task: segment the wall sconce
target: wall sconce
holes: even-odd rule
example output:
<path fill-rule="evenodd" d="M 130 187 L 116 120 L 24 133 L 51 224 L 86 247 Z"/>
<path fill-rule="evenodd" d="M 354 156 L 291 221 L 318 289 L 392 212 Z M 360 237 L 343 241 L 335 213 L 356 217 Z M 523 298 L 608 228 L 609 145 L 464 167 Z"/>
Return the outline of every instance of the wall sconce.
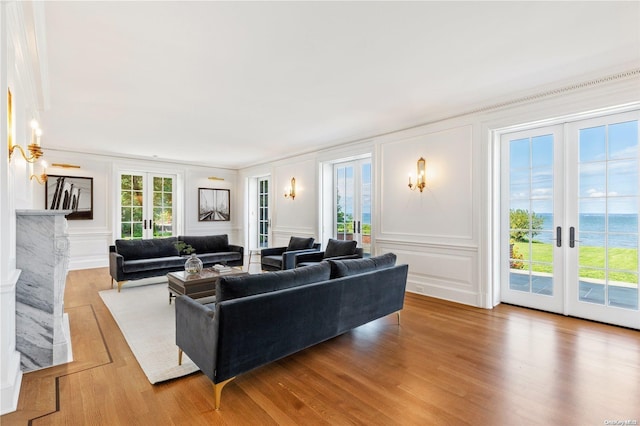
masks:
<path fill-rule="evenodd" d="M 296 184 L 294 176 L 293 178 L 292 176 L 290 186 L 286 188 L 285 189 L 284 197 L 287 198 L 295 199 L 296 193 Z"/>
<path fill-rule="evenodd" d="M 417 188 L 422 193 L 426 185 L 426 160 L 421 156 L 417 162 L 417 171 L 416 182 L 417 183 L 413 184 L 411 178 L 411 173 L 409 176 L 409 182 L 408 186 L 410 190 L 414 190 Z"/>
<path fill-rule="evenodd" d="M 22 155 L 25 161 L 32 163 L 39 159 L 43 154 L 42 150 L 40 146 L 40 140 L 42 132 L 37 121 L 33 119 L 30 124 L 32 129 L 31 142 L 28 146 L 28 149 L 30 154 L 28 157 L 24 150 L 20 145 L 14 144 L 10 140 L 9 151 L 9 161 L 11 161 L 11 157 L 16 147 Z"/>
<path fill-rule="evenodd" d="M 48 177 L 46 173 L 46 169 L 47 165 L 46 161 L 42 160 L 43 173 L 39 176 L 34 174 L 30 176 L 30 180 L 32 180 L 35 178 L 38 183 L 44 185 L 47 180 Z"/>

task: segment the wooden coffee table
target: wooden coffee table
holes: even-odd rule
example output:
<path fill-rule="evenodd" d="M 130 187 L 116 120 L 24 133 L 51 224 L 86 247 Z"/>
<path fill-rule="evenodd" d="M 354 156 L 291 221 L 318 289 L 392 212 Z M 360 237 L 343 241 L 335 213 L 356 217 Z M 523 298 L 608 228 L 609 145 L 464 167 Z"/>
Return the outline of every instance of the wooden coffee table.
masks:
<path fill-rule="evenodd" d="M 194 299 L 215 296 L 216 290 L 216 285 L 220 277 L 225 276 L 229 276 L 248 275 L 248 273 L 243 271 L 241 267 L 234 267 L 229 271 L 219 272 L 211 268 L 204 269 L 198 274 L 189 275 L 184 271 L 172 272 L 167 274 L 169 294 L 169 304 L 171 304 L 173 298 L 179 295 L 187 295 Z"/>

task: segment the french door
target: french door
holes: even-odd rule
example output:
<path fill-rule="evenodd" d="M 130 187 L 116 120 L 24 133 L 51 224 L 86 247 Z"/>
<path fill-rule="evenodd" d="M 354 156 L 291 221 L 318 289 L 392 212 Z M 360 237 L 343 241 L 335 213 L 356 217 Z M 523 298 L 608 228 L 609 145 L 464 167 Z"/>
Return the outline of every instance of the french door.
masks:
<path fill-rule="evenodd" d="M 354 240 L 358 242 L 358 247 L 363 248 L 364 256 L 367 257 L 371 255 L 371 228 L 372 224 L 371 211 L 371 163 L 369 158 L 360 160 L 339 163 L 334 165 L 334 200 L 335 204 L 334 237 L 340 240 Z"/>
<path fill-rule="evenodd" d="M 564 308 L 564 292 L 562 287 L 564 271 L 564 254 L 562 244 L 562 222 L 564 214 L 562 173 L 555 170 L 563 164 L 562 137 L 562 126 L 551 127 L 502 135 L 502 160 L 507 160 L 509 167 L 502 167 L 502 245 L 502 249 L 503 267 L 501 295 L 502 301 L 558 313 L 562 313 Z"/>
<path fill-rule="evenodd" d="M 570 255 L 568 259 L 568 266 L 576 280 L 568 290 L 570 314 L 590 319 L 614 323 L 640 329 L 640 316 L 638 294 L 638 215 L 640 203 L 639 179 L 638 130 L 640 111 L 575 122 L 567 126 L 568 139 L 577 142 L 569 146 L 569 155 L 573 160 L 567 166 L 572 179 L 567 186 L 570 197 L 568 215 L 570 222 L 568 231 Z"/>
<path fill-rule="evenodd" d="M 638 282 L 638 215 L 640 203 L 638 123 L 640 112 L 635 111 L 502 135 L 501 140 L 502 162 L 509 165 L 501 170 L 501 247 L 502 251 L 501 300 L 510 303 L 640 329 Z"/>
<path fill-rule="evenodd" d="M 175 229 L 175 218 L 173 204 L 176 195 L 175 176 L 146 173 L 124 172 L 120 174 L 119 209 L 119 238 L 128 239 L 146 239 L 170 236 L 174 235 Z"/>
<path fill-rule="evenodd" d="M 268 247 L 270 239 L 269 237 L 270 229 L 269 202 L 269 177 L 261 177 L 257 179 L 258 187 L 258 196 L 257 205 L 258 209 L 257 222 L 257 240 L 259 249 Z"/>

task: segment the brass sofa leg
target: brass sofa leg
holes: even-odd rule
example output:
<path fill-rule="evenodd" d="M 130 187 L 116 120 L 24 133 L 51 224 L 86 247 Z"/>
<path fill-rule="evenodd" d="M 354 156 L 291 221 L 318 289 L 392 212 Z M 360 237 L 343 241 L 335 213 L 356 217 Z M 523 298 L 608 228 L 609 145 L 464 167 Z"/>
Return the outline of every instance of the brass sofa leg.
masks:
<path fill-rule="evenodd" d="M 222 382 L 216 384 L 214 383 L 213 385 L 215 397 L 215 409 L 219 411 L 222 390 L 225 385 L 234 379 L 236 378 L 234 377 L 231 378 L 226 380 Z"/>
<path fill-rule="evenodd" d="M 178 348 L 178 365 L 182 365 L 183 350 L 180 348 Z"/>
<path fill-rule="evenodd" d="M 118 281 L 117 283 L 118 293 L 122 292 L 121 291 L 121 289 L 123 285 L 126 281 Z"/>
<path fill-rule="evenodd" d="M 395 314 L 397 314 L 397 322 L 399 326 L 400 324 L 400 311 L 399 311 Z"/>

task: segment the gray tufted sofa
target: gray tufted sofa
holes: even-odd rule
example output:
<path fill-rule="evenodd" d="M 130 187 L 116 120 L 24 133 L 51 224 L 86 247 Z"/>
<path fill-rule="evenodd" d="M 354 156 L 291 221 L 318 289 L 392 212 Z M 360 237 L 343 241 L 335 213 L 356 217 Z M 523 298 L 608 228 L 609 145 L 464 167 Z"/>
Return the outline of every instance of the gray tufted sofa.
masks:
<path fill-rule="evenodd" d="M 332 260 L 305 267 L 262 274 L 220 278 L 216 288 L 216 303 L 203 305 L 186 296 L 176 298 L 176 343 L 179 349 L 179 364 L 184 352 L 214 384 L 215 406 L 219 410 L 222 388 L 236 376 L 339 335 L 359 326 L 392 313 L 400 311 L 403 307 L 408 269 L 407 265 L 395 265 L 396 255 L 390 253 L 367 259 Z"/>
<path fill-rule="evenodd" d="M 113 281 L 117 282 L 119 292 L 126 281 L 165 275 L 169 272 L 183 270 L 186 260 L 185 253 L 180 253 L 175 245 L 180 241 L 191 246 L 205 268 L 218 264 L 225 264 L 229 266 L 243 266 L 244 251 L 242 246 L 229 244 L 227 234 L 220 235 L 200 236 L 185 236 L 140 240 L 130 240 L 118 239 L 109 249 L 110 274 Z"/>

